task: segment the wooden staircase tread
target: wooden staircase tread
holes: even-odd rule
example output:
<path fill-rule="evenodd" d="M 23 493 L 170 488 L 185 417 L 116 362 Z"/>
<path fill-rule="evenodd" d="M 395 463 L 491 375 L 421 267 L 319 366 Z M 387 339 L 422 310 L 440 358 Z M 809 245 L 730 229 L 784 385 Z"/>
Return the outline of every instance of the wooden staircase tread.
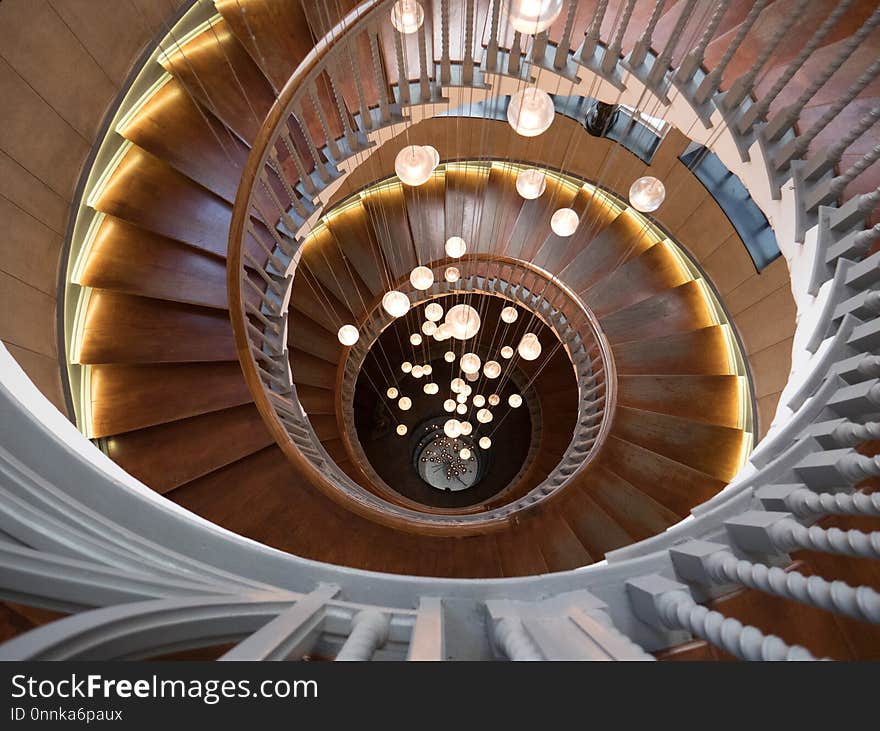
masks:
<path fill-rule="evenodd" d="M 743 386 L 740 376 L 730 375 L 623 375 L 618 376 L 617 401 L 619 405 L 641 410 L 668 414 L 685 418 L 734 428 L 739 426 L 740 390 Z"/>

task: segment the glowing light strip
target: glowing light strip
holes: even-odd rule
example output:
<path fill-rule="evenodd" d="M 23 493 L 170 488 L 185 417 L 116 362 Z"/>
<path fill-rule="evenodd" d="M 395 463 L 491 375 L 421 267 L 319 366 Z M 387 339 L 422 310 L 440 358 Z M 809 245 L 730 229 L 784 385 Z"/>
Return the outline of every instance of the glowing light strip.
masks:
<path fill-rule="evenodd" d="M 163 70 L 161 75 L 154 84 L 152 84 L 142 96 L 137 99 L 131 107 L 120 119 L 114 127 L 115 132 L 122 135 L 127 127 L 156 93 L 166 85 L 173 78 L 170 74 Z"/>
<path fill-rule="evenodd" d="M 164 50 L 160 51 L 157 57 L 158 63 L 163 64 L 169 61 L 169 59 L 188 43 L 218 23 L 224 18 L 218 13 L 201 23 L 181 37 L 176 39 L 170 39 L 174 49 Z M 170 34 L 167 38 L 171 38 Z"/>
<path fill-rule="evenodd" d="M 98 212 L 92 219 L 84 238 L 76 259 L 71 276 L 71 281 L 76 284 L 80 284 L 85 271 L 89 256 L 97 233 L 106 216 L 103 212 Z"/>
<path fill-rule="evenodd" d="M 108 181 L 115 171 L 126 154 L 133 145 L 130 141 L 124 140 L 107 165 L 88 195 L 86 203 L 89 207 L 93 208 L 102 195 Z"/>

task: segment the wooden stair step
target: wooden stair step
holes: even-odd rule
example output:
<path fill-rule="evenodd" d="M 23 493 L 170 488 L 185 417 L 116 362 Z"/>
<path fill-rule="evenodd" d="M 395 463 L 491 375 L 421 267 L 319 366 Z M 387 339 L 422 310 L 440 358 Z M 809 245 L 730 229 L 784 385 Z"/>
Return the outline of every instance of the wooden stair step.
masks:
<path fill-rule="evenodd" d="M 696 421 L 701 421 L 733 428 L 739 426 L 740 390 L 744 385 L 740 377 L 733 375 L 619 375 L 617 399 L 619 405 L 641 410 L 668 414 Z"/>
<path fill-rule="evenodd" d="M 711 326 L 697 330 L 617 344 L 613 347 L 615 361 L 619 374 L 709 374 L 726 375 L 731 373 L 725 335 L 722 326 Z"/>

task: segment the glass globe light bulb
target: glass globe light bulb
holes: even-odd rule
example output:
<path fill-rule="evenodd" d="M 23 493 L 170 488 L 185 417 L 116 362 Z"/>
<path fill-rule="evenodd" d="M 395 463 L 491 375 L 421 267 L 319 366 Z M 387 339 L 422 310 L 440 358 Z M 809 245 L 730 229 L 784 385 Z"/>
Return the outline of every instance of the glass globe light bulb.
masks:
<path fill-rule="evenodd" d="M 413 287 L 418 290 L 425 290 L 431 287 L 434 281 L 433 271 L 429 268 L 424 266 L 417 266 L 412 271 L 410 275 L 410 281 Z"/>
<path fill-rule="evenodd" d="M 432 302 L 425 306 L 425 316 L 427 320 L 437 322 L 443 317 L 443 307 L 436 302 Z"/>
<path fill-rule="evenodd" d="M 422 336 L 418 333 L 412 333 L 409 338 L 411 345 L 417 346 L 422 343 Z"/>
<path fill-rule="evenodd" d="M 455 361 L 456 357 L 454 352 L 452 351 L 447 351 L 444 355 L 444 359 L 447 363 L 451 363 Z"/>
<path fill-rule="evenodd" d="M 407 426 L 403 424 L 399 424 L 396 428 L 396 432 L 399 436 L 403 436 L 406 435 L 407 431 L 408 431 Z"/>
<path fill-rule="evenodd" d="M 399 394 L 398 388 L 392 386 L 388 388 L 386 393 L 388 398 L 392 399 L 396 399 Z"/>
<path fill-rule="evenodd" d="M 467 247 L 465 240 L 458 236 L 452 236 L 445 242 L 445 250 L 447 255 L 451 258 L 460 258 L 466 253 Z"/>
<path fill-rule="evenodd" d="M 497 394 L 491 394 L 487 400 L 490 406 L 496 406 L 500 404 L 500 396 Z"/>
<path fill-rule="evenodd" d="M 463 415 L 467 413 L 468 409 L 466 405 L 467 404 L 457 404 L 456 408 L 456 412 L 460 415 Z"/>
<path fill-rule="evenodd" d="M 650 176 L 645 176 L 636 180 L 631 186 L 629 192 L 629 201 L 633 208 L 641 212 L 652 212 L 658 209 L 665 199 L 666 192 L 664 184 L 657 178 Z"/>
<path fill-rule="evenodd" d="M 411 375 L 416 378 L 420 378 L 424 375 L 423 371 L 423 367 L 421 365 L 417 365 L 412 367 Z"/>
<path fill-rule="evenodd" d="M 442 342 L 451 338 L 452 337 L 451 332 L 449 326 L 445 323 L 441 323 L 438 327 L 434 334 L 435 339 Z"/>
<path fill-rule="evenodd" d="M 487 401 L 484 396 L 478 394 L 473 397 L 473 402 L 474 406 L 478 407 L 483 407 Z"/>
<path fill-rule="evenodd" d="M 391 24 L 397 31 L 403 34 L 411 34 L 417 31 L 423 23 L 424 19 L 424 11 L 420 3 L 415 0 L 399 0 L 392 5 L 391 14 Z"/>
<path fill-rule="evenodd" d="M 508 359 L 513 358 L 514 351 L 512 347 L 508 346 L 504 346 L 501 350 L 501 354 L 503 358 Z"/>
<path fill-rule="evenodd" d="M 434 321 L 427 320 L 422 324 L 421 329 L 425 335 L 432 336 L 437 329 L 437 325 Z"/>
<path fill-rule="evenodd" d="M 445 280 L 450 283 L 456 283 L 460 278 L 460 272 L 458 268 L 450 266 L 445 269 L 444 276 Z"/>
<path fill-rule="evenodd" d="M 464 394 L 464 395 L 468 397 L 471 395 L 472 391 L 472 387 L 466 384 L 465 385 L 460 392 Z"/>
<path fill-rule="evenodd" d="M 546 131 L 551 125 L 555 116 L 555 110 L 553 100 L 548 93 L 535 87 L 529 87 L 512 95 L 510 101 L 507 112 L 507 118 L 510 125 L 517 134 L 527 137 L 535 137 Z"/>
<path fill-rule="evenodd" d="M 502 309 L 501 314 L 501 320 L 507 324 L 511 324 L 518 319 L 518 312 L 516 308 L 512 306 L 507 306 Z"/>
<path fill-rule="evenodd" d="M 478 411 L 476 416 L 477 420 L 481 423 L 490 423 L 493 419 L 492 412 L 485 408 L 483 408 Z"/>
<path fill-rule="evenodd" d="M 576 230 L 579 224 L 579 218 L 576 212 L 570 208 L 561 208 L 554 213 L 550 223 L 552 231 L 558 236 L 563 237 L 571 236 Z"/>
<path fill-rule="evenodd" d="M 470 382 L 473 382 L 479 379 L 479 373 L 474 373 L 472 374 L 467 374 L 465 375 L 465 379 Z"/>
<path fill-rule="evenodd" d="M 444 425 L 444 432 L 447 437 L 454 439 L 461 435 L 461 429 L 460 422 L 455 419 L 448 419 Z"/>
<path fill-rule="evenodd" d="M 407 145 L 397 155 L 395 159 L 395 171 L 398 177 L 404 184 L 415 187 L 424 184 L 431 176 L 435 169 L 433 153 L 424 146 L 416 145 Z"/>
<path fill-rule="evenodd" d="M 459 340 L 466 340 L 476 335 L 479 330 L 481 323 L 480 317 L 476 309 L 467 304 L 459 304 L 449 309 L 446 314 L 445 323 L 449 328 L 451 336 Z"/>
<path fill-rule="evenodd" d="M 526 333 L 522 338 L 517 349 L 520 356 L 525 360 L 530 361 L 534 361 L 540 356 L 542 348 L 537 336 L 533 333 Z"/>
<path fill-rule="evenodd" d="M 513 28 L 520 33 L 532 35 L 537 34 L 549 28 L 561 13 L 563 6 L 563 0 L 511 0 L 507 13 L 508 20 Z"/>
<path fill-rule="evenodd" d="M 461 459 L 465 460 L 469 460 L 471 457 L 471 450 L 465 447 L 460 450 L 459 455 Z"/>
<path fill-rule="evenodd" d="M 398 405 L 401 410 L 406 411 L 410 409 L 412 405 L 412 400 L 408 397 L 404 396 L 399 399 Z"/>
<path fill-rule="evenodd" d="M 425 375 L 429 375 L 433 372 L 433 368 L 430 364 L 426 364 L 422 366 L 423 374 Z"/>
<path fill-rule="evenodd" d="M 402 292 L 395 290 L 387 292 L 383 297 L 382 302 L 382 307 L 387 313 L 393 317 L 398 318 L 406 314 L 410 307 L 410 302 L 408 297 Z"/>
<path fill-rule="evenodd" d="M 483 449 L 489 449 L 492 443 L 491 439 L 487 436 L 485 436 L 480 438 L 478 444 Z"/>
<path fill-rule="evenodd" d="M 457 402 L 462 405 L 466 403 L 468 398 L 467 394 L 461 392 L 457 394 L 456 399 Z"/>
<path fill-rule="evenodd" d="M 509 405 L 513 408 L 519 408 L 522 404 L 522 397 L 518 394 L 514 394 L 509 395 L 508 401 Z"/>
<path fill-rule="evenodd" d="M 462 435 L 466 436 L 472 433 L 473 429 L 473 425 L 467 421 L 461 421 L 461 431 Z"/>
<path fill-rule="evenodd" d="M 501 373 L 501 366 L 497 361 L 491 360 L 486 362 L 483 368 L 483 372 L 486 377 L 490 379 L 494 379 L 499 377 Z"/>
<path fill-rule="evenodd" d="M 438 384 L 431 382 L 424 384 L 423 389 L 424 393 L 430 395 L 434 395 L 438 393 L 439 389 Z"/>
<path fill-rule="evenodd" d="M 531 168 L 522 170 L 517 174 L 516 187 L 517 191 L 521 197 L 527 200 L 533 200 L 539 198 L 544 192 L 546 188 L 546 176 L 541 170 Z"/>
<path fill-rule="evenodd" d="M 444 410 L 451 413 L 451 412 L 455 411 L 457 405 L 454 399 L 448 399 L 444 401 L 443 406 Z"/>
<path fill-rule="evenodd" d="M 338 339 L 341 344 L 345 346 L 352 346 L 359 340 L 359 332 L 355 326 L 348 324 L 341 326 L 338 332 Z"/>
<path fill-rule="evenodd" d="M 451 381 L 450 389 L 455 393 L 458 393 L 464 389 L 466 384 L 462 378 L 456 378 Z"/>
<path fill-rule="evenodd" d="M 410 362 L 406 361 L 408 362 L 403 362 L 401 365 L 401 370 L 405 373 L 409 373 L 413 370 L 413 366 Z"/>
<path fill-rule="evenodd" d="M 461 357 L 460 364 L 461 370 L 466 374 L 475 374 L 479 372 L 481 363 L 480 357 L 473 353 L 467 353 Z"/>

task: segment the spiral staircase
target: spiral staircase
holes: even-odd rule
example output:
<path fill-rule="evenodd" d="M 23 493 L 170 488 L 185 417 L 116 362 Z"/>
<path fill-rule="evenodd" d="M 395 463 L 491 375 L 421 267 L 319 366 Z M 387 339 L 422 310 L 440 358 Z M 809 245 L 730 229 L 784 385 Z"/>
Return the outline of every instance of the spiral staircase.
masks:
<path fill-rule="evenodd" d="M 224 657 L 486 658 L 721 658 L 875 657 L 880 650 L 877 557 L 877 424 L 877 229 L 876 62 L 880 16 L 875 3 L 570 2 L 550 31 L 529 38 L 505 31 L 497 4 L 473 0 L 425 2 L 426 21 L 412 37 L 395 33 L 386 19 L 392 2 L 322 4 L 306 13 L 298 1 L 196 2 L 167 30 L 117 111 L 91 171 L 73 237 L 67 291 L 71 385 L 79 428 L 106 453 L 102 455 L 47 405 L 5 352 L 3 407 L 3 595 L 19 629 L 42 625 L 0 647 L 2 658 L 147 657 L 208 647 Z M 400 495 L 375 474 L 354 426 L 357 373 L 385 385 L 389 374 L 366 357 L 387 326 L 380 295 L 418 263 L 442 271 L 444 239 L 468 226 L 476 246 L 457 287 L 533 307 L 562 348 L 545 370 L 524 368 L 534 420 L 530 466 L 498 497 L 458 509 L 435 509 Z M 772 224 L 788 266 L 798 325 L 783 316 L 773 325 L 791 339 L 791 373 L 781 394 L 752 378 L 761 356 L 731 305 L 767 286 L 768 278 L 740 290 L 725 248 L 744 246 L 724 212 L 680 159 L 691 139 L 709 147 L 742 181 Z M 650 110 L 673 125 L 647 163 L 619 143 L 586 134 L 570 101 L 588 98 Z M 557 96 L 554 144 L 525 144 L 497 115 L 497 104 L 529 79 Z M 411 138 L 432 142 L 443 162 L 425 188 L 410 189 L 393 180 L 394 157 Z M 623 203 L 630 182 L 644 173 L 666 180 L 670 196 L 649 218 Z M 514 160 L 552 171 L 546 194 L 533 202 L 516 196 Z M 549 232 L 550 215 L 562 205 L 579 212 L 581 225 L 567 240 Z M 335 337 L 341 323 L 358 323 L 363 342 L 345 349 Z M 811 29 L 807 47 L 784 30 L 795 18 Z M 74 615 L 66 620 L 22 607 L 28 604 Z"/>

